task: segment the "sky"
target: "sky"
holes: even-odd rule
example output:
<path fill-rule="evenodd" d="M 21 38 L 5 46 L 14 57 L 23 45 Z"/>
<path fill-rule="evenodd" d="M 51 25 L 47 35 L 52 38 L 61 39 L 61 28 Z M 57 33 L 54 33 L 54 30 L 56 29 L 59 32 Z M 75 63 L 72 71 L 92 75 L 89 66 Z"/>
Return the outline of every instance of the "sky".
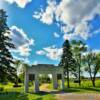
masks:
<path fill-rule="evenodd" d="M 7 23 L 10 29 L 11 29 L 11 33 L 10 37 L 12 38 L 12 42 L 15 44 L 16 48 L 15 50 L 11 50 L 12 54 L 15 59 L 19 59 L 22 60 L 27 63 L 32 64 L 39 64 L 37 63 L 44 64 L 55 64 L 55 65 L 59 64 L 61 53 L 62 55 L 62 46 L 63 42 L 67 39 L 71 41 L 71 40 L 75 39 L 77 40 L 81 40 L 86 43 L 88 47 L 96 52 L 100 52 L 100 4 L 100 0 L 0 0 L 0 9 L 4 8 L 8 16 Z"/>

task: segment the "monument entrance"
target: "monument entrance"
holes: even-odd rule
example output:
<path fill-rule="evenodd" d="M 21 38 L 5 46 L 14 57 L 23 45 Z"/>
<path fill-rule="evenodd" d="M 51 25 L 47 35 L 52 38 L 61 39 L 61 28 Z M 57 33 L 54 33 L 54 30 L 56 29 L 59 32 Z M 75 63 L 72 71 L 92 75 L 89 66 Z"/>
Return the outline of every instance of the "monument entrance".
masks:
<path fill-rule="evenodd" d="M 34 90 L 35 94 L 37 92 L 39 92 L 39 74 L 48 74 L 46 75 L 51 74 L 52 76 L 53 84 L 53 88 L 56 89 L 57 89 L 58 85 L 57 80 L 57 75 L 60 74 L 61 76 L 61 82 L 62 80 L 61 85 L 62 89 L 64 89 L 64 79 L 63 68 L 61 67 L 48 64 L 40 64 L 36 65 L 32 65 L 31 67 L 26 67 L 25 70 L 25 77 L 24 81 L 25 87 L 24 86 L 25 92 L 28 92 L 29 85 L 28 87 L 29 80 L 29 76 L 30 74 L 33 75 L 34 75 Z"/>

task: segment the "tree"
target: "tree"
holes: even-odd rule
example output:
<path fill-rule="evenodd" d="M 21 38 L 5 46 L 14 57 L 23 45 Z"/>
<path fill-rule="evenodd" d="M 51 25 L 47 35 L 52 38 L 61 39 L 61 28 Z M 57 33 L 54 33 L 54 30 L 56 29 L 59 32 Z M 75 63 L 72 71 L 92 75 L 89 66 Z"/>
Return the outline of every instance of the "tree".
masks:
<path fill-rule="evenodd" d="M 90 77 L 91 80 L 94 87 L 95 87 L 95 83 L 96 77 L 97 74 L 100 69 L 100 53 L 96 53 L 98 54 L 91 52 L 88 53 L 88 54 L 84 56 L 84 63 L 86 67 L 85 66 L 85 71 L 87 71 L 89 73 Z"/>
<path fill-rule="evenodd" d="M 14 48 L 14 44 L 13 46 L 10 36 L 10 32 L 9 28 L 6 23 L 7 21 L 7 16 L 5 11 L 4 10 L 0 10 L 0 81 L 9 80 L 14 81 L 16 76 L 16 71 L 14 67 L 12 67 L 13 65 L 13 58 L 9 50 L 9 49 Z"/>
<path fill-rule="evenodd" d="M 17 75 L 15 84 L 16 88 L 18 85 L 18 80 L 23 81 L 24 75 L 24 67 L 29 67 L 29 65 L 25 63 L 21 60 L 15 60 L 14 62 L 14 66 L 17 71 L 16 75 Z"/>
<path fill-rule="evenodd" d="M 77 70 L 78 76 L 77 74 L 78 78 L 79 85 L 81 85 L 81 81 L 80 77 L 82 64 L 82 53 L 86 52 L 87 48 L 85 44 L 85 42 L 84 44 L 81 40 L 75 41 L 77 40 L 72 40 L 71 43 L 72 47 L 72 51 L 75 59 L 76 59 L 76 64 L 77 62 L 76 66 L 78 66 Z"/>
<path fill-rule="evenodd" d="M 70 87 L 69 82 L 69 72 L 71 67 L 73 63 L 72 61 L 73 61 L 71 50 L 71 48 L 70 44 L 68 40 L 65 40 L 64 44 L 63 42 L 63 52 L 61 58 L 60 64 L 58 64 L 64 68 L 64 73 L 67 74 L 67 79 L 68 89 Z"/>
<path fill-rule="evenodd" d="M 23 63 L 24 65 L 23 61 L 19 60 L 15 60 L 14 64 L 15 66 L 16 71 L 17 69 L 17 75 L 18 75 L 23 73 Z"/>

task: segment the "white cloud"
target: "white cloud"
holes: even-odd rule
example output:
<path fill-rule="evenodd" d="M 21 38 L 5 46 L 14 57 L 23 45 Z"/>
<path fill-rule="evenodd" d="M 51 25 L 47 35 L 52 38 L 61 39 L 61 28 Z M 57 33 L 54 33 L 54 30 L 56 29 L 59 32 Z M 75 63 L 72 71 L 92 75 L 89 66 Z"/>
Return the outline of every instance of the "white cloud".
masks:
<path fill-rule="evenodd" d="M 42 22 L 49 25 L 53 23 L 54 14 L 56 2 L 53 0 L 48 0 L 47 4 L 48 2 L 48 5 L 45 11 L 41 10 L 41 12 L 39 13 L 35 12 L 33 16 L 34 18 L 39 19 L 41 20 L 39 21 L 43 21 Z M 51 1 L 52 1 L 52 2 L 51 3 Z"/>
<path fill-rule="evenodd" d="M 90 29 L 90 25 L 89 27 L 88 23 L 84 22 L 80 23 L 79 23 L 75 29 L 75 31 L 74 31 L 76 35 L 77 36 L 78 36 L 86 40 L 87 39 L 90 37 L 90 33 L 89 35 Z"/>
<path fill-rule="evenodd" d="M 83 19 L 87 20 L 85 19 L 89 20 L 89 17 L 87 16 L 92 16 L 90 15 L 95 13 L 93 13 L 94 9 L 98 8 L 97 7 L 99 2 L 99 0 L 77 0 L 77 2 L 74 0 L 61 0 L 60 4 L 58 6 L 57 4 L 56 15 L 56 19 L 61 21 L 66 24 L 71 25 L 76 25 L 82 21 Z"/>
<path fill-rule="evenodd" d="M 96 30 L 92 33 L 95 34 L 100 34 L 100 28 Z"/>
<path fill-rule="evenodd" d="M 75 31 L 73 31 L 73 33 L 80 37 L 84 39 L 86 39 L 91 36 L 90 35 L 89 32 L 91 28 L 88 24 L 88 21 L 93 20 L 93 19 L 95 16 L 95 14 L 100 14 L 100 1 L 98 0 L 77 0 L 77 2 L 74 0 L 62 0 L 58 3 L 57 4 L 56 0 L 47 0 L 49 1 L 47 6 L 45 10 L 41 12 L 39 12 L 35 15 L 37 15 L 41 14 L 41 17 L 36 18 L 38 19 L 42 22 L 46 24 L 52 24 L 55 20 L 57 23 L 61 23 L 60 28 L 61 26 L 61 30 L 65 33 L 67 33 L 73 30 L 73 27 Z M 64 24 L 64 26 L 61 25 Z"/>
<path fill-rule="evenodd" d="M 55 38 L 59 38 L 61 36 L 56 32 L 53 33 L 53 34 Z"/>
<path fill-rule="evenodd" d="M 70 25 L 71 26 L 63 25 L 65 26 L 61 26 L 61 30 L 63 33 L 67 33 L 72 31 L 74 27 Z"/>
<path fill-rule="evenodd" d="M 3 9 L 4 7 L 4 2 L 3 4 L 2 0 L 0 2 L 0 9 Z"/>
<path fill-rule="evenodd" d="M 28 3 L 32 1 L 33 0 L 3 0 L 11 4 L 15 3 L 19 6 L 18 7 L 24 8 Z"/>
<path fill-rule="evenodd" d="M 64 34 L 63 37 L 64 40 L 71 40 L 76 38 L 76 35 L 72 33 L 70 34 Z"/>
<path fill-rule="evenodd" d="M 43 13 L 34 12 L 33 18 L 39 19 L 42 15 L 41 14 Z"/>
<path fill-rule="evenodd" d="M 31 45 L 34 45 L 34 40 L 33 39 L 29 39 L 25 32 L 21 29 L 16 26 L 13 26 L 9 29 L 11 29 L 11 35 L 12 41 L 16 48 L 17 49 L 15 49 L 11 51 L 19 54 L 19 55 L 24 56 L 29 56 L 30 54 L 31 49 L 30 48 Z"/>
<path fill-rule="evenodd" d="M 38 50 L 40 51 L 36 51 L 36 54 L 41 55 L 45 55 L 45 52 L 42 50 Z"/>
<path fill-rule="evenodd" d="M 62 52 L 62 48 L 57 48 L 54 46 L 48 46 L 50 47 L 46 47 L 39 51 L 36 52 L 40 52 L 41 51 L 43 53 L 36 53 L 39 55 L 43 55 L 47 57 L 52 60 L 59 60 L 61 56 Z"/>

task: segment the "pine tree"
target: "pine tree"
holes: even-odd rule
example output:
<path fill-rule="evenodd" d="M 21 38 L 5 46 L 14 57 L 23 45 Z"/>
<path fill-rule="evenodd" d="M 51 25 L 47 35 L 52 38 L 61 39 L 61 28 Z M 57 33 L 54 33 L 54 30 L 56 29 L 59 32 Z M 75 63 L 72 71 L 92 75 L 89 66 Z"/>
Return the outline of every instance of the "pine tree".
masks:
<path fill-rule="evenodd" d="M 9 80 L 14 81 L 14 80 L 16 76 L 16 71 L 14 67 L 12 67 L 13 63 L 13 58 L 9 50 L 9 49 L 14 48 L 14 44 L 13 46 L 10 36 L 10 30 L 6 23 L 7 21 L 7 17 L 6 13 L 2 8 L 0 11 L 0 81 L 2 81 Z"/>
<path fill-rule="evenodd" d="M 59 65 L 63 67 L 64 69 L 64 73 L 67 74 L 67 83 L 68 87 L 70 87 L 69 84 L 69 72 L 71 68 L 71 67 L 73 64 L 74 59 L 72 57 L 71 49 L 69 48 L 71 48 L 70 44 L 68 40 L 64 40 L 66 41 L 63 43 L 63 53 L 61 57 L 61 60 Z"/>

